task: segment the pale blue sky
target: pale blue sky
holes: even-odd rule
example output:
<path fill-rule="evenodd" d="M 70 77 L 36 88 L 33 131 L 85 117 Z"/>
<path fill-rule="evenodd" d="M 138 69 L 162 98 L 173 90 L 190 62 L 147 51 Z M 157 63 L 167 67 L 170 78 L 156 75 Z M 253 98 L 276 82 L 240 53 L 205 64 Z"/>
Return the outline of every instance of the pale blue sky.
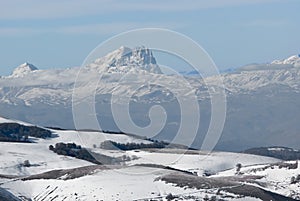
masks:
<path fill-rule="evenodd" d="M 101 42 L 117 34 L 131 29 L 153 27 L 167 28 L 185 34 L 200 44 L 210 55 L 220 69 L 232 68 L 255 62 L 267 62 L 300 53 L 300 0 L 201 0 L 197 1 L 193 0 L 182 1 L 178 0 L 168 0 L 164 1 L 148 0 L 140 1 L 136 0 L 118 1 L 105 0 L 101 1 L 95 0 L 53 0 L 49 1 L 33 0 L 11 0 L 0 2 L 0 50 L 1 54 L 0 67 L 0 75 L 7 75 L 18 65 L 25 62 L 29 62 L 42 69 L 80 66 L 87 55 Z"/>

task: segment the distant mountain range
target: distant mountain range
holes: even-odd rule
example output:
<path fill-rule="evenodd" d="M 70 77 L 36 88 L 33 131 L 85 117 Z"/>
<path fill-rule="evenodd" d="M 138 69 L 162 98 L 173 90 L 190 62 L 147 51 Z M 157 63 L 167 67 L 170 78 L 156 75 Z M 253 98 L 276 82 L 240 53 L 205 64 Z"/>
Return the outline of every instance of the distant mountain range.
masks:
<path fill-rule="evenodd" d="M 72 113 L 72 95 L 76 81 L 76 87 L 83 93 L 83 97 L 89 97 L 92 92 L 87 90 L 87 83 L 91 86 L 95 86 L 95 94 L 96 114 L 103 130 L 119 131 L 111 111 L 112 95 L 114 103 L 120 105 L 126 104 L 126 96 L 131 95 L 130 110 L 132 120 L 139 126 L 146 126 L 150 123 L 147 110 L 153 105 L 160 104 L 165 108 L 167 115 L 166 124 L 156 138 L 166 140 L 172 140 L 180 125 L 181 118 L 189 118 L 189 114 L 182 117 L 177 97 L 187 98 L 196 95 L 200 108 L 201 119 L 199 131 L 192 146 L 198 148 L 200 147 L 207 131 L 211 115 L 211 102 L 207 84 L 216 89 L 218 88 L 217 81 L 219 75 L 208 77 L 203 79 L 190 72 L 183 73 L 192 89 L 187 89 L 177 75 L 163 75 L 153 54 L 149 49 L 142 47 L 131 49 L 124 46 L 114 51 L 82 68 L 77 67 L 68 69 L 40 70 L 33 65 L 28 63 L 23 64 L 16 68 L 12 75 L 0 78 L 0 115 L 10 118 L 18 119 L 40 125 L 65 128 L 75 128 Z M 299 149 L 300 114 L 298 110 L 300 106 L 300 59 L 299 54 L 285 59 L 276 61 L 266 64 L 258 64 L 248 65 L 231 72 L 224 73 L 220 75 L 224 82 L 227 99 L 227 113 L 225 125 L 221 138 L 216 148 L 221 150 L 240 151 L 251 147 L 270 146 L 285 146 Z M 189 138 L 189 134 L 178 139 L 178 143 L 185 144 L 185 140 Z M 134 133 L 145 136 L 152 135 L 151 133 Z M 83 119 L 88 130 L 90 124 Z M 122 78 L 126 73 L 126 80 Z"/>
<path fill-rule="evenodd" d="M 252 148 L 244 151 L 243 153 L 265 156 L 277 158 L 283 160 L 299 160 L 300 158 L 300 151 L 298 150 L 293 149 L 285 147 L 280 147 L 276 146 L 274 147 L 266 147 Z"/>

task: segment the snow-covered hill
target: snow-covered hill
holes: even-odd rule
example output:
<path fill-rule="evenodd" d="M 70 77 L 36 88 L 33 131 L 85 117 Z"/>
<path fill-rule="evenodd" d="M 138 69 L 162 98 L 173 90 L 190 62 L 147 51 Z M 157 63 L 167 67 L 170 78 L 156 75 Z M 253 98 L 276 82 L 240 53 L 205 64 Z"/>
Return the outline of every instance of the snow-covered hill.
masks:
<path fill-rule="evenodd" d="M 237 177 L 244 178 L 253 176 L 256 177 L 262 177 L 256 181 L 256 185 L 261 186 L 265 189 L 268 189 L 274 192 L 278 192 L 283 195 L 294 198 L 294 199 L 299 200 L 300 198 L 300 180 L 297 181 L 297 175 L 300 179 L 299 172 L 300 174 L 300 168 L 297 161 L 290 161 L 286 162 L 283 162 L 271 164 L 259 165 L 253 165 L 242 167 Z M 228 171 L 219 172 L 217 175 L 211 176 L 215 178 L 218 177 L 227 177 L 228 179 L 232 179 L 232 177 L 236 177 L 236 169 L 226 170 Z"/>
<path fill-rule="evenodd" d="M 162 74 L 153 53 L 144 47 L 130 49 L 126 47 L 122 47 L 101 58 L 97 59 L 83 68 L 75 68 L 48 70 L 37 70 L 28 64 L 19 66 L 11 77 L 0 77 L 0 114 L 6 117 L 18 119 L 40 125 L 67 128 L 74 128 L 72 109 L 72 96 L 75 84 L 82 97 L 87 98 L 95 95 L 97 117 L 101 124 L 101 128 L 105 130 L 119 130 L 113 118 L 111 110 L 111 102 L 122 107 L 127 105 L 126 100 L 130 95 L 130 113 L 133 120 L 138 126 L 147 126 L 150 122 L 147 114 L 150 107 L 156 104 L 162 105 L 168 114 L 165 127 L 157 137 L 159 139 L 172 140 L 178 129 L 182 118 L 190 118 L 190 114 L 181 114 L 178 97 L 184 100 L 196 97 L 199 104 L 201 120 L 199 130 L 193 146 L 199 148 L 207 131 L 209 125 L 211 101 L 209 92 L 217 91 L 219 87 L 218 82 L 219 76 L 203 78 L 193 76 L 182 79 L 177 75 L 166 75 Z M 298 148 L 300 124 L 298 123 L 300 115 L 296 108 L 300 108 L 300 79 L 299 56 L 293 56 L 287 59 L 270 63 L 244 67 L 233 72 L 222 74 L 227 98 L 227 113 L 225 127 L 217 148 L 224 150 L 244 150 L 251 147 L 268 146 L 284 146 Z M 178 142 L 184 144 L 188 136 L 184 136 Z M 195 112 L 195 108 L 188 105 L 187 110 Z M 135 133 L 141 135 L 154 135 L 151 133 Z M 193 126 L 187 124 L 187 128 Z M 90 89 L 95 88 L 95 92 Z M 87 126 L 90 122 L 85 122 Z"/>
<path fill-rule="evenodd" d="M 64 130 L 51 130 L 54 134 L 53 138 L 43 139 L 35 139 L 36 143 L 18 143 L 0 142 L 0 198 L 4 189 L 22 200 L 80 200 L 84 201 L 103 200 L 165 200 L 172 197 L 184 200 L 196 200 L 216 197 L 225 200 L 262 200 L 266 197 L 279 197 L 287 200 L 291 199 L 284 196 L 291 196 L 295 198 L 296 194 L 290 195 L 291 189 L 288 182 L 276 183 L 271 173 L 266 177 L 260 177 L 266 175 L 257 171 L 258 178 L 239 178 L 232 169 L 239 163 L 243 165 L 240 172 L 244 174 L 250 172 L 250 167 L 263 167 L 281 162 L 277 159 L 239 153 L 215 152 L 208 154 L 204 151 L 176 149 L 156 149 L 124 151 L 120 150 L 106 150 L 94 145 L 105 140 L 110 140 L 122 143 L 130 142 L 141 143 L 152 143 L 150 141 L 123 134 L 107 134 L 99 132 L 95 132 Z M 96 165 L 86 161 L 67 156 L 57 155 L 47 147 L 58 142 L 72 142 L 90 149 L 91 152 L 98 153 L 112 157 L 121 157 L 125 159 L 123 164 L 101 165 Z M 272 171 L 285 175 L 281 178 L 287 178 L 297 173 L 295 169 L 291 172 L 285 168 L 280 169 L 276 168 Z M 233 191 L 239 185 L 253 190 L 253 194 L 248 195 L 247 190 Z M 17 121 L 1 118 L 0 123 L 9 123 Z M 27 160 L 30 162 L 30 166 L 21 165 Z M 19 124 L 31 125 L 17 120 Z M 231 180 L 227 180 L 228 174 L 232 176 Z M 263 187 L 255 183 L 265 183 Z M 208 178 L 208 174 L 217 175 Z M 179 178 L 181 183 L 177 183 Z"/>

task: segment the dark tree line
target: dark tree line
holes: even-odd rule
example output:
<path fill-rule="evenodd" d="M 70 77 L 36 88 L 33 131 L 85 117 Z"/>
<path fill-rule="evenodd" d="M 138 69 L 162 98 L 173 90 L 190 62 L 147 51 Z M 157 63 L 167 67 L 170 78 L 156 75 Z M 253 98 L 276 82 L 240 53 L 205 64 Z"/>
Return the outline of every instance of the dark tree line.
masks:
<path fill-rule="evenodd" d="M 97 164 L 102 164 L 94 158 L 87 149 L 83 148 L 79 145 L 77 145 L 74 143 L 66 143 L 68 144 L 62 143 L 56 143 L 55 146 L 51 145 L 49 146 L 49 150 L 50 150 L 60 155 L 63 155 L 73 157 L 91 162 Z"/>
<path fill-rule="evenodd" d="M 43 139 L 51 137 L 52 135 L 51 131 L 39 127 L 33 126 L 27 126 L 16 123 L 3 123 L 1 124 L 0 125 L 0 141 L 15 142 L 29 142 L 28 138 L 29 136 Z"/>
<path fill-rule="evenodd" d="M 139 149 L 156 148 L 160 149 L 165 147 L 168 146 L 168 143 L 156 141 L 152 143 L 147 144 L 143 143 L 120 143 L 108 140 L 101 143 L 100 147 L 104 149 L 115 150 L 113 149 L 118 149 L 126 151 L 131 150 Z"/>

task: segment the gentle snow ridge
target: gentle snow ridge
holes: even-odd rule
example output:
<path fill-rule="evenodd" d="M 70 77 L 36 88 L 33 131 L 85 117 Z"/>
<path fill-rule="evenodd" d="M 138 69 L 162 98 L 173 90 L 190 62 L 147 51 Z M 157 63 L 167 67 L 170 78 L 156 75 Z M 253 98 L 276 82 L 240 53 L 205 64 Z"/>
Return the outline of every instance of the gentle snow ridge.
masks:
<path fill-rule="evenodd" d="M 270 63 L 258 64 L 250 64 L 237 69 L 239 71 L 249 71 L 268 70 L 278 70 L 295 68 L 299 68 L 300 66 L 300 55 L 293 55 L 286 59 L 279 60 L 275 60 Z"/>
<path fill-rule="evenodd" d="M 272 64 L 289 64 L 294 66 L 295 67 L 300 67 L 300 55 L 294 55 L 286 59 L 280 60 L 276 60 L 271 63 Z"/>

